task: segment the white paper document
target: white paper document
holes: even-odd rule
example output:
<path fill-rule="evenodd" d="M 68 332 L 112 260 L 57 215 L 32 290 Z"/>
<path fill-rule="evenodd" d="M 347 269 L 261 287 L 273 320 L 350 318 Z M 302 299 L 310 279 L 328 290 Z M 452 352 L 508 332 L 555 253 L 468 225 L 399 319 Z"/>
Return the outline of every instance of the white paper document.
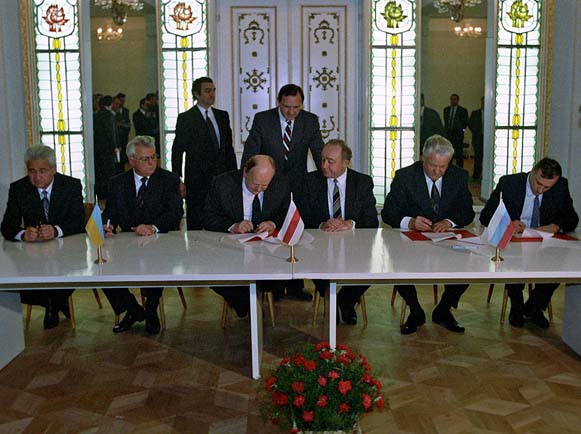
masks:
<path fill-rule="evenodd" d="M 515 237 L 520 238 L 541 238 L 544 240 L 553 236 L 553 233 L 537 230 L 539 229 L 526 229 L 520 234 L 515 234 Z"/>
<path fill-rule="evenodd" d="M 444 240 L 453 239 L 460 239 L 462 238 L 461 234 L 457 234 L 453 232 L 422 232 L 422 236 L 423 235 L 428 238 L 432 241 L 435 242 L 439 242 Z"/>

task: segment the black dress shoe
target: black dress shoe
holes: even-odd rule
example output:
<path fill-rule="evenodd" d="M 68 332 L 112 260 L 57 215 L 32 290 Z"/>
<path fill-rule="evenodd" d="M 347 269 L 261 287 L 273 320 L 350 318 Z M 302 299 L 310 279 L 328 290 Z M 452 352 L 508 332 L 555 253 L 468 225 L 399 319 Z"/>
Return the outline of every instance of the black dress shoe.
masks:
<path fill-rule="evenodd" d="M 531 312 L 527 312 L 525 308 L 525 317 L 539 327 L 545 329 L 550 327 L 550 323 L 544 315 L 541 309 L 537 309 Z"/>
<path fill-rule="evenodd" d="M 121 322 L 117 325 L 113 327 L 113 333 L 120 333 L 131 329 L 135 322 L 142 321 L 146 318 L 143 310 L 137 310 L 133 312 L 127 311 L 127 312 Z"/>
<path fill-rule="evenodd" d="M 343 322 L 349 325 L 356 325 L 357 323 L 357 317 L 354 306 L 343 304 L 345 303 L 338 303 L 338 306 L 341 312 L 341 318 Z"/>
<path fill-rule="evenodd" d="M 448 311 L 444 313 L 437 312 L 435 309 L 432 315 L 432 321 L 437 324 L 443 327 L 452 332 L 457 333 L 465 333 L 465 328 L 458 323 L 455 319 L 451 312 Z"/>
<path fill-rule="evenodd" d="M 71 315 L 69 307 L 68 300 L 64 302 L 62 302 L 59 306 L 59 311 L 62 312 L 64 316 L 68 319 L 72 318 L 71 317 Z"/>
<path fill-rule="evenodd" d="M 424 311 L 420 307 L 420 309 L 412 311 L 408 317 L 406 321 L 400 330 L 401 334 L 406 335 L 412 334 L 416 332 L 418 327 L 424 324 L 426 319 Z"/>
<path fill-rule="evenodd" d="M 287 289 L 287 298 L 289 298 L 304 301 L 311 301 L 313 297 L 310 293 L 303 288 L 302 288 L 298 290 L 294 290 L 290 292 Z"/>
<path fill-rule="evenodd" d="M 518 309 L 511 308 L 509 316 L 509 322 L 511 326 L 518 328 L 523 328 L 524 326 L 524 319 L 522 311 Z"/>
<path fill-rule="evenodd" d="M 233 302 L 231 305 L 234 309 L 236 313 L 239 318 L 244 318 L 248 315 L 249 311 L 249 304 L 237 301 L 238 302 Z"/>
<path fill-rule="evenodd" d="M 158 316 L 156 312 L 152 313 L 154 314 L 148 314 L 145 319 L 145 326 L 147 333 L 151 334 L 152 335 L 158 334 L 160 331 L 160 322 Z"/>
<path fill-rule="evenodd" d="M 52 303 L 48 303 L 50 304 L 46 307 L 44 319 L 43 321 L 44 329 L 51 329 L 59 325 L 59 318 L 58 314 L 59 310 L 57 306 Z"/>

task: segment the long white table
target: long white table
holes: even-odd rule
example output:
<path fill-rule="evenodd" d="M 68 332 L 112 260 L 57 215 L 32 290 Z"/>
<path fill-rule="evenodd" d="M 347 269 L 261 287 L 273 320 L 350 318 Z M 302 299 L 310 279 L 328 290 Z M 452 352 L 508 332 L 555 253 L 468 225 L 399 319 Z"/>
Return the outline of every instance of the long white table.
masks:
<path fill-rule="evenodd" d="M 499 263 L 491 261 L 495 251 L 492 246 L 482 246 L 476 251 L 453 249 L 449 243 L 436 244 L 430 241 L 412 241 L 399 231 L 388 229 L 358 229 L 354 232 L 326 233 L 319 231 L 309 231 L 315 238 L 310 246 L 300 246 L 296 248 L 296 255 L 299 260 L 293 267 L 293 278 L 298 279 L 305 278 L 330 279 L 329 314 L 329 341 L 333 347 L 336 343 L 336 285 L 370 284 L 379 283 L 387 284 L 406 283 L 421 284 L 444 283 L 474 283 L 478 282 L 495 283 L 520 282 L 581 282 L 581 250 L 550 247 L 543 247 L 543 243 L 537 242 L 511 243 L 502 253 L 503 261 Z M 575 347 L 570 337 L 581 337 L 581 321 L 575 320 L 575 312 L 565 315 L 563 338 L 579 354 L 581 347 Z M 568 287 L 567 297 L 579 300 L 574 294 L 581 296 L 581 292 Z M 569 241 L 574 244 L 581 241 Z"/>
<path fill-rule="evenodd" d="M 264 243 L 252 243 L 243 245 L 225 234 L 198 231 L 194 232 L 174 232 L 147 237 L 138 237 L 131 233 L 118 234 L 115 238 L 106 240 L 102 251 L 107 262 L 101 265 L 93 263 L 97 255 L 85 233 L 47 242 L 27 243 L 3 241 L 0 253 L 0 368 L 4 366 L 24 349 L 21 308 L 19 294 L 2 291 L 10 289 L 104 287 L 199 286 L 237 284 L 248 284 L 250 288 L 250 307 L 252 370 L 252 378 L 259 378 L 260 358 L 262 347 L 262 317 L 260 305 L 257 301 L 256 280 L 286 280 L 292 278 L 292 267 L 287 261 L 288 249 L 282 246 L 275 246 Z"/>

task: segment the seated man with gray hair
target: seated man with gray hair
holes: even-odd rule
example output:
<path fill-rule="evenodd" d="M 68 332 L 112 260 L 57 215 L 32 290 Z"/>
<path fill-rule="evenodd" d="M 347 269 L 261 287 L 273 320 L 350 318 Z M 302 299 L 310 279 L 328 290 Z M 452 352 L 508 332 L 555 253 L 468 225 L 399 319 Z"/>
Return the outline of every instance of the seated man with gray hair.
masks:
<path fill-rule="evenodd" d="M 450 164 L 454 154 L 454 148 L 447 139 L 439 135 L 433 135 L 427 139 L 424 146 L 422 160 L 397 171 L 392 182 L 381 213 L 383 221 L 394 228 L 409 229 L 419 231 L 442 232 L 467 225 L 473 221 L 475 214 L 472 207 L 472 197 L 468 187 L 468 174 L 465 170 Z M 432 321 L 453 332 L 461 333 L 465 330 L 455 319 L 450 311 L 451 307 L 457 308 L 460 297 L 468 288 L 467 284 L 445 285 L 446 286 L 440 302 L 432 313 Z M 425 323 L 425 314 L 419 303 L 414 285 L 396 285 L 396 289 L 410 308 L 410 314 L 401 330 L 402 335 L 416 332 L 417 328 Z"/>
<path fill-rule="evenodd" d="M 179 176 L 157 166 L 158 158 L 154 138 L 149 136 L 137 136 L 127 144 L 126 151 L 132 169 L 110 179 L 106 207 L 102 215 L 102 221 L 111 223 L 104 225 L 105 237 L 113 237 L 118 226 L 124 232 L 133 232 L 138 236 L 147 236 L 179 229 L 180 223 L 183 213 L 183 205 L 179 190 Z M 160 330 L 160 323 L 156 312 L 163 288 L 144 288 L 146 299 L 145 308 L 141 307 L 134 296 L 127 288 L 103 289 L 116 314 L 126 313 L 121 322 L 113 328 L 113 332 L 117 333 L 129 330 L 135 322 L 145 320 L 146 331 L 150 334 L 157 334 Z"/>
<path fill-rule="evenodd" d="M 11 184 L 7 206 L 1 226 L 1 232 L 6 240 L 31 243 L 48 241 L 65 236 L 84 232 L 84 213 L 81 181 L 75 178 L 57 173 L 55 152 L 52 148 L 42 145 L 28 147 L 25 154 L 26 176 Z M 56 328 L 59 322 L 59 311 L 69 318 L 68 298 L 74 289 L 62 289 L 58 290 L 28 290 L 20 292 L 22 303 L 45 306 L 44 329 Z"/>

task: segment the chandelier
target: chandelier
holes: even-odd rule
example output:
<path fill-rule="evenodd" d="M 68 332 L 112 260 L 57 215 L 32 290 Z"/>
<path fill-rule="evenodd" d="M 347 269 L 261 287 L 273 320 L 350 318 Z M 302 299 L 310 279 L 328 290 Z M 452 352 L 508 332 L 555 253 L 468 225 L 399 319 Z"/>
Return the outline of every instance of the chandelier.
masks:
<path fill-rule="evenodd" d="M 449 13 L 451 20 L 458 23 L 462 21 L 464 17 L 464 8 L 468 7 L 472 7 L 477 5 L 481 3 L 481 0 L 434 0 L 434 5 L 440 13 Z"/>
<path fill-rule="evenodd" d="M 123 36 L 123 29 L 119 26 L 116 30 L 110 25 L 105 29 L 99 26 L 96 30 L 97 36 L 98 41 L 115 41 L 121 39 Z"/>
<path fill-rule="evenodd" d="M 476 26 L 469 25 L 465 26 L 454 26 L 454 32 L 456 36 L 463 37 L 476 38 L 484 36 L 483 28 L 480 26 Z"/>
<path fill-rule="evenodd" d="M 127 17 L 127 12 L 130 10 L 134 10 L 138 11 L 143 9 L 143 4 L 142 0 L 94 0 L 94 5 L 99 7 L 103 9 L 111 9 L 112 13 L 112 18 L 114 23 L 119 26 L 123 25 L 126 21 Z"/>

